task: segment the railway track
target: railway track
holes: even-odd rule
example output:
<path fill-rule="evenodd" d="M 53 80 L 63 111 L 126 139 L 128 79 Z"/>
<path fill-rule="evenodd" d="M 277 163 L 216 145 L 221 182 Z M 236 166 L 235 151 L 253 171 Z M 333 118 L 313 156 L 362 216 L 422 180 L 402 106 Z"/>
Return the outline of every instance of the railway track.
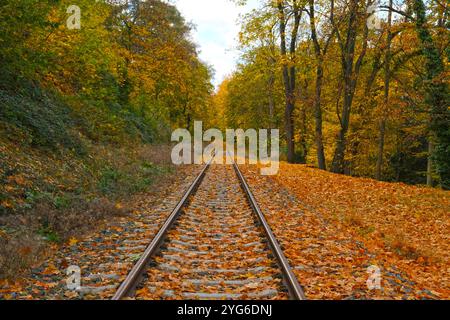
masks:
<path fill-rule="evenodd" d="M 255 199 L 237 164 L 229 165 L 215 165 L 208 162 L 197 177 L 117 291 L 112 299 L 119 300 L 128 298 L 143 299 L 201 299 L 205 300 L 226 299 L 254 299 L 258 300 L 273 299 L 285 299 L 304 300 L 305 295 Z"/>

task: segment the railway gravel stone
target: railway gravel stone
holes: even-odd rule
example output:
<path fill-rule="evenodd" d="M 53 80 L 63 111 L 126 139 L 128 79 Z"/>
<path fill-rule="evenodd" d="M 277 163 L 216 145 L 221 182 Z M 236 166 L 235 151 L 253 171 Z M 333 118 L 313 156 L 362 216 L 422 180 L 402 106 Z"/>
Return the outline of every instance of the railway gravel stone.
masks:
<path fill-rule="evenodd" d="M 145 274 L 145 278 L 139 286 L 136 293 L 136 299 L 191 299 L 210 300 L 233 299 L 288 299 L 287 291 L 282 282 L 280 272 L 268 246 L 263 233 L 250 206 L 232 166 L 228 165 L 211 165 L 198 189 L 192 197 L 189 204 L 183 211 L 172 229 L 168 232 L 167 239 L 158 256 L 154 257 L 150 267 Z M 163 289 L 170 288 L 170 293 Z"/>

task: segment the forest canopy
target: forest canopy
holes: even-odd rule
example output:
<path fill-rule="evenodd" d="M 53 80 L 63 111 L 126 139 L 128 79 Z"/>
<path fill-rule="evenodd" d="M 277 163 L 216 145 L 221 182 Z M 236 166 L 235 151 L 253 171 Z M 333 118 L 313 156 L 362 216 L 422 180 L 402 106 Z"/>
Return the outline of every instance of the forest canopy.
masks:
<path fill-rule="evenodd" d="M 52 147 L 62 146 L 82 153 L 84 140 L 120 144 L 130 140 L 146 142 L 168 141 L 173 128 L 192 128 L 195 120 L 204 120 L 205 127 L 256 128 L 279 128 L 284 136 L 282 149 L 286 160 L 291 163 L 306 163 L 337 173 L 370 177 L 382 180 L 450 187 L 450 142 L 448 84 L 449 32 L 449 6 L 444 0 L 397 0 L 260 0 L 258 8 L 241 17 L 241 31 L 239 35 L 240 61 L 236 69 L 214 92 L 211 67 L 199 59 L 198 50 L 191 37 L 192 25 L 185 20 L 175 6 L 166 1 L 116 0 L 93 1 L 43 0 L 3 0 L 0 12 L 0 128 L 5 136 L 37 146 Z M 245 4 L 246 0 L 233 0 L 237 4 Z"/>
<path fill-rule="evenodd" d="M 34 103 L 37 98 L 52 97 L 52 105 L 57 100 L 70 109 L 70 116 L 83 135 L 89 139 L 119 143 L 132 137 L 145 142 L 165 141 L 174 127 L 189 127 L 192 121 L 209 102 L 213 88 L 211 84 L 212 69 L 198 58 L 197 46 L 192 42 L 190 34 L 192 27 L 181 15 L 175 6 L 159 0 L 146 1 L 38 0 L 6 0 L 1 2 L 0 15 L 0 89 L 1 101 L 0 122 L 10 133 L 17 127 L 25 129 L 35 143 L 44 143 L 53 130 L 54 123 L 60 121 L 59 131 L 66 131 L 69 122 L 56 114 L 60 113 L 67 114 L 68 110 L 53 106 L 48 118 L 39 116 L 49 107 Z M 48 141 L 48 145 L 54 145 L 54 141 Z"/>
<path fill-rule="evenodd" d="M 254 127 L 276 127 L 283 130 L 286 159 L 292 163 L 308 163 L 333 172 L 418 184 L 440 185 L 448 189 L 450 185 L 450 117 L 448 91 L 449 28 L 449 7 L 447 1 L 435 0 L 431 1 L 411 0 L 402 1 L 318 0 L 262 0 L 259 7 L 243 17 L 240 36 L 241 62 L 236 71 L 221 84 L 215 102 L 224 110 L 222 120 L 227 126 Z"/>

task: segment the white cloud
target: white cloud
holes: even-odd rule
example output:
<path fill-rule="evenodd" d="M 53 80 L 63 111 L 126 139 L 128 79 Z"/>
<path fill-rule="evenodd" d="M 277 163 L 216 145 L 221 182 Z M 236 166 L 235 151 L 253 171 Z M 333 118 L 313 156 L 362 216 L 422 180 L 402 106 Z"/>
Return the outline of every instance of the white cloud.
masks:
<path fill-rule="evenodd" d="M 215 70 L 214 84 L 217 86 L 226 76 L 232 72 L 238 58 L 238 53 L 235 48 L 237 45 L 237 38 L 240 28 L 238 21 L 239 15 L 248 11 L 257 6 L 257 0 L 250 0 L 248 5 L 244 7 L 240 7 L 236 5 L 230 0 L 173 0 L 174 3 L 188 22 L 192 22 L 197 27 L 193 32 L 193 39 L 199 46 L 201 59 L 211 65 Z"/>

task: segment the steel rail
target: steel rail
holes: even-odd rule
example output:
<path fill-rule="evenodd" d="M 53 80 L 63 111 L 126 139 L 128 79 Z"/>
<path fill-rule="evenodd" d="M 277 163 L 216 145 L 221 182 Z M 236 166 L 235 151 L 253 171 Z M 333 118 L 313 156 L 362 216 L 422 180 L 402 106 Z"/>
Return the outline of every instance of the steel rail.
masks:
<path fill-rule="evenodd" d="M 278 242 L 256 200 L 246 180 L 233 157 L 229 155 L 233 162 L 233 166 L 243 189 L 246 194 L 250 204 L 257 216 L 259 221 L 260 222 L 269 241 L 269 245 L 276 258 L 277 261 L 281 269 L 285 284 L 288 289 L 291 300 L 307 300 L 303 290 L 291 268 L 288 261 L 283 252 Z"/>
<path fill-rule="evenodd" d="M 162 244 L 167 233 L 179 217 L 183 209 L 188 202 L 189 198 L 193 195 L 203 179 L 214 158 L 212 157 L 196 178 L 165 222 L 148 247 L 147 247 L 142 256 L 132 269 L 120 286 L 111 300 L 120 300 L 132 295 L 151 259 Z M 282 272 L 284 282 L 288 290 L 291 299 L 296 300 L 306 300 L 303 290 L 291 268 L 280 246 L 256 200 L 245 178 L 232 157 L 234 168 L 241 186 L 247 197 L 251 206 L 264 230 L 271 250 L 275 257 Z"/>
<path fill-rule="evenodd" d="M 204 167 L 200 173 L 191 185 L 163 225 L 148 247 L 146 249 L 142 256 L 134 266 L 124 281 L 120 286 L 111 300 L 120 300 L 130 296 L 133 292 L 138 284 L 153 255 L 157 252 L 163 242 L 166 235 L 180 215 L 183 209 L 188 202 L 190 197 L 198 187 L 203 179 L 207 170 L 215 157 L 213 156 Z"/>

